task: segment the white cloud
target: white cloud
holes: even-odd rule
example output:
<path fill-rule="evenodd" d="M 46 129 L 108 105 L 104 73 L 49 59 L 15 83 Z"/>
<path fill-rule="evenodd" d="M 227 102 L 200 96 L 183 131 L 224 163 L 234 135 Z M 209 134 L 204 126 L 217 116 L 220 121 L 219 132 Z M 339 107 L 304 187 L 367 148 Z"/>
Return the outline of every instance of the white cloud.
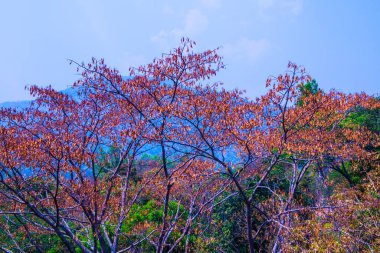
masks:
<path fill-rule="evenodd" d="M 167 50 L 171 48 L 172 47 L 172 43 L 174 40 L 177 44 L 180 39 L 180 38 L 184 36 L 183 31 L 178 29 L 173 29 L 171 30 L 162 30 L 157 34 L 151 37 L 151 41 L 154 43 L 159 44 L 163 50 Z"/>
<path fill-rule="evenodd" d="M 302 11 L 303 5 L 303 1 L 301 0 L 289 0 L 284 2 L 284 6 L 288 7 L 288 8 L 293 14 L 297 15 Z"/>
<path fill-rule="evenodd" d="M 200 10 L 196 9 L 190 9 L 186 14 L 184 20 L 183 27 L 164 30 L 162 30 L 157 34 L 151 37 L 151 41 L 155 43 L 159 44 L 165 49 L 169 48 L 172 41 L 178 42 L 181 37 L 193 37 L 197 35 L 201 34 L 207 30 L 209 24 L 208 17 L 201 12 Z"/>
<path fill-rule="evenodd" d="M 145 56 L 141 55 L 133 54 L 129 52 L 124 52 L 120 58 L 119 57 L 118 67 L 119 65 L 122 72 L 127 73 L 130 67 L 138 67 L 148 62 Z"/>
<path fill-rule="evenodd" d="M 299 14 L 302 10 L 303 6 L 303 0 L 258 0 L 257 2 L 259 13 L 264 16 L 269 15 L 273 15 L 273 11 L 277 11 L 282 14 L 294 16 Z"/>
<path fill-rule="evenodd" d="M 275 2 L 275 0 L 258 0 L 258 5 L 260 10 L 265 10 L 273 6 Z"/>
<path fill-rule="evenodd" d="M 190 10 L 189 10 L 186 16 L 185 23 L 184 33 L 190 35 L 195 35 L 200 33 L 206 30 L 208 26 L 208 20 L 207 16 L 203 14 L 200 10 L 196 9 L 192 9 Z"/>
<path fill-rule="evenodd" d="M 102 31 L 102 34 L 98 37 L 105 37 L 103 38 L 109 37 L 103 33 L 108 31 L 107 26 L 108 25 L 107 18 L 103 10 L 104 8 L 103 3 L 98 1 L 84 0 L 79 1 L 79 2 L 84 20 L 87 22 L 86 27 L 94 31 Z"/>
<path fill-rule="evenodd" d="M 205 7 L 209 9 L 215 9 L 219 8 L 221 4 L 220 1 L 221 0 L 200 0 L 201 4 Z"/>
<path fill-rule="evenodd" d="M 168 16 L 175 14 L 175 8 L 174 10 L 173 6 L 167 4 L 163 6 L 163 10 L 162 11 L 164 15 L 170 15 Z"/>
<path fill-rule="evenodd" d="M 229 58 L 237 60 L 244 60 L 248 61 L 252 63 L 256 62 L 266 51 L 268 51 L 271 45 L 269 41 L 266 39 L 254 40 L 250 40 L 246 38 L 241 38 L 241 39 L 231 44 L 226 44 L 222 49 L 222 54 Z"/>

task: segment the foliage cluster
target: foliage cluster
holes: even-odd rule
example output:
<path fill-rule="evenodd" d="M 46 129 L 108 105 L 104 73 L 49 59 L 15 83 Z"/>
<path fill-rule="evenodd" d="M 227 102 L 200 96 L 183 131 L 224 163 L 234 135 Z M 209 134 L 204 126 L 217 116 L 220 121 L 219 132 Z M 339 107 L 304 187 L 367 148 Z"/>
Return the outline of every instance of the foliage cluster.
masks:
<path fill-rule="evenodd" d="M 267 79 L 267 93 L 255 100 L 248 100 L 240 90 L 227 91 L 211 80 L 224 66 L 216 49 L 198 53 L 193 50 L 195 43 L 188 39 L 182 39 L 180 46 L 145 66 L 130 69 L 129 78 L 123 78 L 118 71 L 107 66 L 103 61 L 94 59 L 88 64 L 76 64 L 83 77 L 73 85 L 79 93 L 75 97 L 47 88 L 32 86 L 29 91 L 36 98 L 29 108 L 18 110 L 0 108 L 0 250 L 8 252 L 278 252 L 380 252 L 379 137 L 379 99 L 363 94 L 346 94 L 332 90 L 323 92 L 303 68 L 291 62 L 284 74 Z"/>

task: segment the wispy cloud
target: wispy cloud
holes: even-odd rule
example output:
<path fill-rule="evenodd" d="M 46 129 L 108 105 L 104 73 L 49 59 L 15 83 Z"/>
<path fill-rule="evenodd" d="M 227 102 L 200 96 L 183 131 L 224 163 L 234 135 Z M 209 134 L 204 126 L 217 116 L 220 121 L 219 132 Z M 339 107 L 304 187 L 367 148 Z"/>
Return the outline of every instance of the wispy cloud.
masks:
<path fill-rule="evenodd" d="M 294 16 L 299 14 L 302 10 L 303 6 L 303 0 L 258 0 L 257 3 L 259 11 L 261 15 L 265 16 L 269 14 L 273 15 L 273 10 L 282 14 Z"/>
<path fill-rule="evenodd" d="M 212 9 L 216 9 L 220 7 L 221 5 L 221 0 L 200 0 L 201 5 L 205 7 L 205 8 Z"/>
<path fill-rule="evenodd" d="M 153 43 L 159 44 L 161 47 L 162 48 L 166 50 L 167 49 L 170 47 L 170 41 L 174 41 L 172 40 L 178 41 L 178 40 L 182 35 L 183 34 L 181 30 L 177 29 L 174 29 L 170 30 L 160 30 L 160 32 L 150 38 Z"/>
<path fill-rule="evenodd" d="M 199 9 L 191 9 L 187 11 L 187 12 L 184 18 L 182 27 L 178 27 L 171 29 L 164 30 L 160 30 L 160 32 L 155 35 L 151 37 L 152 42 L 156 43 L 161 44 L 162 47 L 167 48 L 169 43 L 174 40 L 178 41 L 180 37 L 193 37 L 197 35 L 201 34 L 206 31 L 209 25 L 209 21 L 207 16 Z"/>
<path fill-rule="evenodd" d="M 138 67 L 148 62 L 147 58 L 143 55 L 139 54 L 134 54 L 131 52 L 126 51 L 122 53 L 119 59 L 116 63 L 119 67 L 123 74 L 128 72 L 129 68 L 132 67 Z"/>
<path fill-rule="evenodd" d="M 183 32 L 187 35 L 195 35 L 207 30 L 207 29 L 209 22 L 207 16 L 203 14 L 200 10 L 196 9 L 192 9 L 190 10 L 189 10 L 186 16 L 185 23 L 185 28 Z"/>
<path fill-rule="evenodd" d="M 302 11 L 303 5 L 303 0 L 292 0 L 288 1 L 290 0 L 284 2 L 284 5 L 288 7 L 288 8 L 292 13 L 297 15 Z"/>
<path fill-rule="evenodd" d="M 238 60 L 244 60 L 253 63 L 255 62 L 270 49 L 271 43 L 266 39 L 250 40 L 246 38 L 242 38 L 238 40 L 238 41 L 224 45 L 222 49 L 222 54 L 227 58 Z"/>

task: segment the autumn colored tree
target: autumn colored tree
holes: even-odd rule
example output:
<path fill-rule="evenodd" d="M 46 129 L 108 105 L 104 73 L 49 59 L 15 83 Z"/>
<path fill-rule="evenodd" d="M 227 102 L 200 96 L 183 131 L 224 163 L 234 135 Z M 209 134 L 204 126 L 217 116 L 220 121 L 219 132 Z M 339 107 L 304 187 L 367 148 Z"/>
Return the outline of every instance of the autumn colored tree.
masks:
<path fill-rule="evenodd" d="M 50 249 L 45 241 L 52 241 L 59 245 L 53 250 L 93 252 L 138 252 L 145 251 L 168 252 L 192 252 L 213 249 L 210 245 L 223 250 L 213 231 L 223 230 L 220 213 L 226 205 L 234 206 L 234 219 L 239 220 L 239 248 L 250 252 L 263 251 L 281 252 L 312 249 L 332 239 L 330 235 L 306 234 L 310 224 L 329 224 L 327 217 L 337 219 L 345 212 L 348 219 L 339 221 L 339 230 L 356 237 L 358 244 L 376 244 L 376 228 L 369 236 L 347 230 L 351 225 L 361 232 L 362 227 L 357 224 L 357 209 L 370 202 L 377 203 L 372 196 L 377 187 L 375 158 L 377 149 L 367 147 L 378 147 L 378 132 L 370 130 L 367 125 L 351 126 L 353 113 L 359 110 L 379 110 L 379 101 L 365 94 L 348 95 L 337 91 L 322 92 L 302 68 L 290 62 L 286 74 L 267 80 L 268 92 L 255 100 L 246 99 L 240 90 L 228 91 L 211 81 L 224 66 L 216 50 L 194 53 L 195 42 L 183 38 L 180 46 L 154 60 L 148 65 L 130 69 L 127 78 L 106 65 L 103 60 L 94 59 L 88 64 L 74 62 L 82 76 L 73 86 L 77 95 L 64 94 L 51 88 L 29 87 L 35 99 L 29 108 L 21 110 L 0 109 L 0 223 L 4 232 L 0 234 L 0 246 L 3 251 L 31 251 L 44 252 Z M 364 195 L 331 178 L 333 171 L 348 179 L 351 175 L 341 166 L 351 164 L 349 168 L 372 167 L 361 176 L 366 179 Z M 352 196 L 363 196 L 362 205 L 346 204 L 341 196 L 346 190 Z M 372 204 L 370 215 L 364 214 L 366 226 L 375 225 L 376 207 Z M 334 192 L 328 192 L 328 187 L 334 187 Z"/>
<path fill-rule="evenodd" d="M 124 129 L 139 129 L 135 124 L 133 114 L 128 116 L 128 109 L 119 110 L 85 91 L 80 91 L 80 96 L 78 100 L 48 88 L 43 89 L 31 86 L 31 93 L 38 96 L 31 107 L 21 112 L 6 110 L 2 110 L 2 155 L 1 159 L 2 171 L 2 185 L 7 194 L 2 195 L 15 205 L 7 206 L 12 208 L 11 212 L 30 214 L 36 216 L 41 223 L 26 223 L 34 229 L 38 228 L 44 232 L 57 234 L 67 247 L 68 251 L 75 251 L 75 246 L 88 253 L 91 249 L 96 252 L 98 245 L 103 253 L 117 246 L 118 234 L 120 229 L 117 225 L 113 231 L 114 238 L 110 239 L 104 227 L 108 220 L 117 218 L 120 224 L 125 217 L 122 210 L 125 210 L 127 191 L 130 187 L 130 172 L 134 159 L 144 144 L 132 131 L 127 133 Z M 105 157 L 109 161 L 105 164 L 100 155 L 100 150 L 116 147 L 117 151 L 114 157 Z M 116 120 L 114 110 L 121 111 L 128 120 L 123 122 L 121 117 Z M 79 233 L 89 239 L 84 242 L 78 238 Z M 124 171 L 125 175 L 120 174 L 121 167 L 125 167 Z M 110 207 L 118 207 L 119 213 Z M 139 128 L 140 134 L 145 130 Z M 134 198 L 130 196 L 133 203 Z"/>
<path fill-rule="evenodd" d="M 236 191 L 245 206 L 245 217 L 246 237 L 251 253 L 257 250 L 256 241 L 260 236 L 269 237 L 266 242 L 267 246 L 266 251 L 280 251 L 286 243 L 285 235 L 291 230 L 292 216 L 297 215 L 306 209 L 316 212 L 328 207 L 315 202 L 312 206 L 299 207 L 296 202 L 296 192 L 300 190 L 300 185 L 305 176 L 312 169 L 316 171 L 320 170 L 320 164 L 327 159 L 333 159 L 347 160 L 360 157 L 364 159 L 370 154 L 363 149 L 369 132 L 362 129 L 344 129 L 338 126 L 352 110 L 359 106 L 371 107 L 377 105 L 374 99 L 363 94 L 359 95 L 347 95 L 333 91 L 325 94 L 321 91 L 305 92 L 305 88 L 310 80 L 303 69 L 294 64 L 289 63 L 289 72 L 277 77 L 274 81 L 268 79 L 268 86 L 272 85 L 267 94 L 253 102 L 245 100 L 239 97 L 237 92 L 230 92 L 218 101 L 206 96 L 199 98 L 196 106 L 199 107 L 204 104 L 212 105 L 210 109 L 201 107 L 201 111 L 210 117 L 216 114 L 212 121 L 217 127 L 219 135 L 211 135 L 213 129 L 208 129 L 206 133 L 201 129 L 199 139 L 205 143 L 205 149 L 201 151 L 211 159 L 220 164 L 222 168 L 221 173 L 227 175 L 236 187 Z M 211 145 L 219 142 L 219 136 L 223 136 L 224 145 L 230 147 L 236 152 L 234 160 L 226 162 L 222 152 L 218 158 L 218 147 Z M 272 180 L 280 168 L 286 186 L 281 187 Z M 264 190 L 271 196 L 264 201 L 260 200 Z M 196 120 L 203 123 L 208 118 L 203 115 Z M 297 103 L 302 97 L 302 105 Z M 225 105 L 217 103 L 224 100 Z M 255 217 L 256 224 L 252 223 Z M 263 235 L 265 229 L 267 236 Z"/>

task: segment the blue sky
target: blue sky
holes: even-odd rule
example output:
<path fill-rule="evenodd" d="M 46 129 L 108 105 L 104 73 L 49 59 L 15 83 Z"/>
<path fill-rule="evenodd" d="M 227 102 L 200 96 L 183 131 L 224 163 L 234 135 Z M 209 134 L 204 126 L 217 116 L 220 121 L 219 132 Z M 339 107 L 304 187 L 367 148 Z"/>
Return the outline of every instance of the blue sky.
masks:
<path fill-rule="evenodd" d="M 226 88 L 237 88 L 247 90 L 246 96 L 254 98 L 265 91 L 265 80 L 270 75 L 276 75 L 284 71 L 289 60 L 305 67 L 323 89 L 328 90 L 333 88 L 347 92 L 366 92 L 370 94 L 380 93 L 379 77 L 380 71 L 380 1 L 334 0 L 252 0 L 248 1 L 210 0 L 179 1 L 173 0 L 119 1 L 113 0 L 17 1 L 2 1 L 0 8 L 0 102 L 29 99 L 28 93 L 24 89 L 25 85 L 36 84 L 43 86 L 50 85 L 60 90 L 66 88 L 78 78 L 75 68 L 69 65 L 66 59 L 88 62 L 93 57 L 104 58 L 109 65 L 117 68 L 125 75 L 129 67 L 147 63 L 169 49 L 177 46 L 182 35 L 197 41 L 197 50 L 212 49 L 220 46 L 227 69 L 222 71 L 217 79 L 225 83 Z"/>

